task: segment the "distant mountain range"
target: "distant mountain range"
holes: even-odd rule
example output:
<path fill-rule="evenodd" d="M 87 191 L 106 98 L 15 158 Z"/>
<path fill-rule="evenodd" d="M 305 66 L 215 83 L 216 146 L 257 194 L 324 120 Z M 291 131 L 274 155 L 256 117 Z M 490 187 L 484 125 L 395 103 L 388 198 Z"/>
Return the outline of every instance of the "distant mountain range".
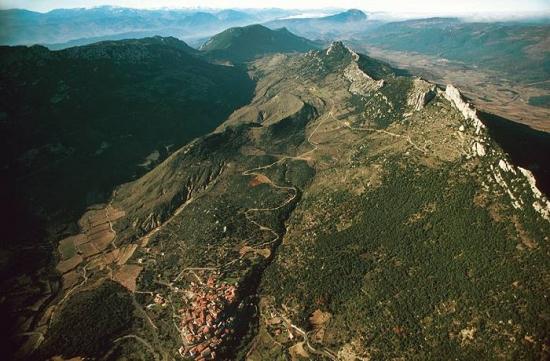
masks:
<path fill-rule="evenodd" d="M 265 25 L 271 28 L 280 28 L 284 27 L 299 35 L 314 39 L 348 38 L 354 34 L 366 31 L 366 30 L 379 24 L 379 21 L 369 21 L 368 16 L 360 10 L 352 9 L 345 12 L 323 17 L 301 18 L 296 18 L 276 20 L 266 22 Z"/>
<path fill-rule="evenodd" d="M 11 45 L 54 44 L 53 48 L 59 48 L 90 43 L 101 40 L 110 40 L 126 38 L 135 38 L 158 35 L 165 36 L 174 36 L 180 38 L 192 38 L 210 36 L 229 27 L 245 25 L 267 21 L 278 18 L 290 16 L 298 12 L 278 9 L 268 9 L 240 11 L 236 10 L 221 10 L 211 12 L 192 10 L 145 10 L 104 6 L 88 9 L 59 9 L 44 13 L 40 13 L 17 9 L 0 11 L 0 45 Z"/>
<path fill-rule="evenodd" d="M 262 24 L 273 29 L 286 28 L 293 33 L 313 39 L 329 40 L 333 36 L 340 37 L 344 34 L 348 36 L 380 24 L 380 21 L 371 21 L 362 10 L 353 9 L 323 17 L 292 17 L 301 14 L 301 11 L 276 9 L 198 11 L 194 10 L 145 10 L 104 6 L 88 9 L 59 9 L 44 13 L 15 9 L 0 11 L 0 45 L 27 45 L 38 44 L 45 45 L 51 49 L 61 49 L 73 46 L 84 45 L 105 40 L 118 40 L 156 36 L 172 36 L 196 43 L 230 27 Z"/>

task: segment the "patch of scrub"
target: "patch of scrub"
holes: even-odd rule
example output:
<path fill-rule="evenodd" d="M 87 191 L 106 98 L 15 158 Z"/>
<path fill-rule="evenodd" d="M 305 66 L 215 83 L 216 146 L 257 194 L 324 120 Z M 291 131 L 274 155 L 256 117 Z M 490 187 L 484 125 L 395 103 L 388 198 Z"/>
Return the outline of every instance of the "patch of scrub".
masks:
<path fill-rule="evenodd" d="M 541 96 L 530 97 L 527 104 L 534 106 L 546 108 L 550 108 L 550 95 L 545 95 Z"/>

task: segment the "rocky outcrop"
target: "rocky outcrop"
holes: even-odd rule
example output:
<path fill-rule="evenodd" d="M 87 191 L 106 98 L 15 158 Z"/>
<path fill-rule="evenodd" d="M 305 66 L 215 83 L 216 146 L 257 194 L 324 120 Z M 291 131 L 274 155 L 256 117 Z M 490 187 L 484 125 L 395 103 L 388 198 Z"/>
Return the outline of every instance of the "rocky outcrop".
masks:
<path fill-rule="evenodd" d="M 418 111 L 422 109 L 437 95 L 436 86 L 420 78 L 416 78 L 413 83 L 413 86 L 408 98 L 408 105 L 411 106 L 414 111 Z"/>
<path fill-rule="evenodd" d="M 526 180 L 533 199 L 532 208 L 545 219 L 550 221 L 550 203 L 541 191 L 536 187 L 536 180 L 532 173 L 528 170 L 520 167 L 516 167 L 503 158 L 498 161 L 498 168 L 492 165 L 490 166 L 493 177 L 496 181 L 510 197 L 513 207 L 517 209 L 523 208 L 525 204 L 531 203 L 524 196 L 521 185 L 518 189 L 518 185 L 523 184 L 516 181 L 522 178 L 518 173 L 518 170 L 525 178 Z M 503 176 L 507 173 L 512 173 L 513 182 L 507 181 L 505 179 L 511 176 Z"/>
<path fill-rule="evenodd" d="M 508 195 L 510 199 L 512 205 L 515 209 L 519 209 L 523 208 L 523 203 L 521 199 L 516 196 L 514 192 L 512 187 L 510 187 L 503 176 L 500 172 L 498 168 L 495 168 L 492 164 L 490 167 L 493 177 L 497 183 Z"/>
<path fill-rule="evenodd" d="M 451 84 L 446 86 L 445 91 L 437 90 L 437 92 L 449 101 L 453 105 L 454 105 L 463 116 L 466 122 L 460 125 L 459 130 L 461 132 L 465 132 L 470 127 L 474 127 L 474 133 L 476 136 L 474 140 L 471 144 L 472 156 L 482 157 L 488 154 L 488 150 L 484 144 L 486 141 L 483 131 L 486 128 L 477 115 L 477 111 L 474 106 L 464 99 L 459 90 Z"/>
<path fill-rule="evenodd" d="M 350 83 L 349 91 L 354 94 L 359 95 L 365 95 L 369 92 L 380 89 L 384 84 L 383 80 L 376 81 L 367 74 L 360 69 L 357 62 L 353 61 L 344 71 L 344 76 Z"/>
<path fill-rule="evenodd" d="M 515 176 L 516 172 L 513 165 L 512 165 L 507 161 L 503 159 L 502 159 L 500 160 L 499 161 L 499 168 L 506 172 L 510 172 L 514 174 Z"/>
<path fill-rule="evenodd" d="M 550 222 L 550 202 L 542 193 L 536 186 L 536 180 L 533 174 L 529 170 L 519 167 L 518 166 L 519 171 L 525 176 L 533 193 L 535 200 L 532 205 L 535 211 L 541 215 L 544 218 Z"/>
<path fill-rule="evenodd" d="M 457 88 L 450 84 L 446 88 L 444 95 L 451 103 L 455 105 L 458 110 L 462 113 L 465 119 L 471 121 L 475 129 L 475 134 L 481 134 L 481 130 L 485 128 L 485 125 L 481 121 L 477 115 L 477 110 L 469 103 L 463 98 L 460 92 Z"/>
<path fill-rule="evenodd" d="M 384 84 L 384 80 L 375 80 L 370 75 L 363 71 L 359 65 L 360 55 L 339 41 L 331 43 L 325 54 L 330 61 L 335 62 L 344 66 L 343 76 L 350 82 L 349 90 L 352 94 L 364 96 L 368 93 L 380 89 Z"/>
<path fill-rule="evenodd" d="M 486 155 L 486 151 L 484 145 L 479 142 L 474 142 L 472 146 L 472 150 L 474 155 L 476 155 L 482 157 Z"/>
<path fill-rule="evenodd" d="M 369 92 L 380 89 L 384 84 L 384 80 L 375 80 L 361 69 L 358 62 L 360 58 L 359 54 L 358 54 L 341 42 L 333 42 L 326 52 L 326 56 L 337 56 L 350 57 L 351 61 L 344 70 L 344 76 L 350 83 L 349 91 L 354 94 L 359 95 L 365 95 Z"/>

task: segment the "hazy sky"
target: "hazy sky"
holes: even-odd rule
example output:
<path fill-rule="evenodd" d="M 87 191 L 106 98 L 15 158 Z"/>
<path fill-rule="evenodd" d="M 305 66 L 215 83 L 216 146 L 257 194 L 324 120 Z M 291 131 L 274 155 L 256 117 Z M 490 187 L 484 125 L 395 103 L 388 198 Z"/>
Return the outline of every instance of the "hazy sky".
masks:
<path fill-rule="evenodd" d="M 410 0 L 301 0 L 219 0 L 0 0 L 0 8 L 23 8 L 38 11 L 46 11 L 56 8 L 89 7 L 101 5 L 110 5 L 139 8 L 182 7 L 243 8 L 263 8 L 268 7 L 291 8 L 313 8 L 317 9 L 326 7 L 341 8 L 357 8 L 369 11 L 410 12 L 433 13 L 444 13 L 499 12 L 550 12 L 550 0 L 424 0 L 420 1 Z"/>

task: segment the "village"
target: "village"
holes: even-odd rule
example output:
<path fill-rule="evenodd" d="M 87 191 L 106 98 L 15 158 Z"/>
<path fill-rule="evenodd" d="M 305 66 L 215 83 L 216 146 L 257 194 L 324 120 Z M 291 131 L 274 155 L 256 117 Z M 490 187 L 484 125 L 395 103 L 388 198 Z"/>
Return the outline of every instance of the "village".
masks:
<path fill-rule="evenodd" d="M 191 286 L 188 292 L 188 298 L 189 306 L 180 310 L 182 319 L 181 324 L 181 334 L 183 345 L 178 352 L 184 357 L 191 357 L 197 361 L 210 360 L 216 359 L 217 355 L 216 353 L 222 343 L 228 339 L 233 333 L 232 325 L 234 321 L 234 317 L 227 315 L 226 308 L 236 302 L 236 285 L 231 285 L 225 282 L 219 282 L 216 276 L 210 275 L 205 283 L 199 283 L 191 282 Z"/>

